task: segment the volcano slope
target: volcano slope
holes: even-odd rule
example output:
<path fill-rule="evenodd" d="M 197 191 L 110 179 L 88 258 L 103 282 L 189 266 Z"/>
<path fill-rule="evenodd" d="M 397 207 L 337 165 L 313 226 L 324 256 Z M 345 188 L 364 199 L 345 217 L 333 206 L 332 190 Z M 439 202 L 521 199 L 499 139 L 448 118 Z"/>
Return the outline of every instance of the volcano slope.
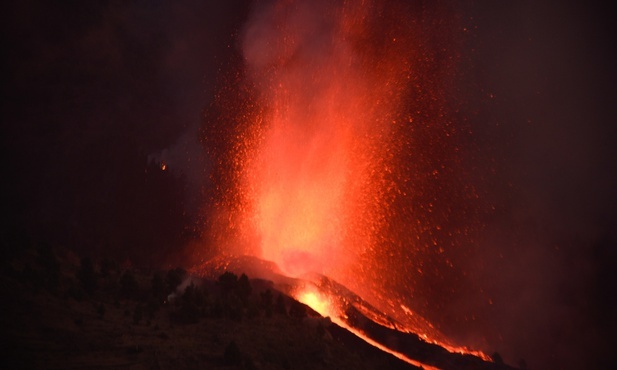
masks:
<path fill-rule="evenodd" d="M 3 329 L 4 353 L 0 359 L 1 368 L 58 369 L 389 369 L 414 369 L 418 368 L 376 348 L 279 290 L 271 280 L 249 278 L 245 275 L 227 271 L 215 278 L 198 277 L 179 268 L 168 270 L 144 269 L 120 265 L 111 260 L 95 261 L 78 257 L 68 251 L 40 248 L 28 250 L 4 262 L 2 267 L 0 290 L 4 298 L 0 325 Z M 428 353 L 425 348 L 411 345 L 404 350 L 425 352 L 423 356 L 439 356 L 443 368 L 478 369 L 511 369 L 506 365 L 475 360 L 454 362 L 439 351 Z M 390 333 L 362 318 L 363 325 L 377 335 L 394 335 L 400 343 L 406 343 L 404 333 Z"/>

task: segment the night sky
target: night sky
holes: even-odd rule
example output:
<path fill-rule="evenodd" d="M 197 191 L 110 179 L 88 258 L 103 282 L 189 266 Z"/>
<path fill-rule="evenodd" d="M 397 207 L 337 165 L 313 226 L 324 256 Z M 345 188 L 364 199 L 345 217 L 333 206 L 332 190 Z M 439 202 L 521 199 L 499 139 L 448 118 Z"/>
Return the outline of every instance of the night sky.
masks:
<path fill-rule="evenodd" d="M 11 223 L 6 228 L 91 253 L 97 257 L 125 250 L 130 258 L 148 251 L 163 258 L 170 249 L 178 249 L 182 239 L 194 237 L 208 164 L 197 134 L 204 108 L 208 106 L 218 74 L 228 58 L 233 33 L 246 12 L 246 4 L 228 1 L 225 5 L 194 1 L 173 2 L 125 2 L 69 3 L 59 6 L 41 0 L 3 4 L 3 31 L 6 43 L 2 147 L 7 161 L 3 207 Z M 167 171 L 159 170 L 162 163 L 166 163 Z"/>
<path fill-rule="evenodd" d="M 4 51 L 2 142 L 3 157 L 2 230 L 3 253 L 8 259 L 20 248 L 43 241 L 98 258 L 114 255 L 151 265 L 182 259 L 185 244 L 199 239 L 204 215 L 200 212 L 209 193 L 209 159 L 198 139 L 203 117 L 232 60 L 237 62 L 239 32 L 250 8 L 246 1 L 216 2 L 183 1 L 76 2 L 59 4 L 30 0 L 2 4 Z M 532 368 L 553 367 L 576 368 L 584 363 L 609 364 L 599 358 L 613 349 L 617 318 L 613 304 L 617 239 L 617 180 L 615 51 L 613 13 L 606 7 L 573 2 L 543 1 L 503 2 L 477 1 L 459 5 L 462 22 L 469 25 L 463 71 L 469 84 L 463 89 L 477 155 L 467 161 L 479 176 L 475 179 L 485 198 L 497 207 L 479 244 L 482 252 L 475 261 L 467 261 L 474 280 L 495 298 L 491 310 L 482 309 L 481 322 L 504 339 L 494 347 L 514 360 L 524 357 Z M 462 298 L 451 305 L 453 313 L 468 304 Z"/>

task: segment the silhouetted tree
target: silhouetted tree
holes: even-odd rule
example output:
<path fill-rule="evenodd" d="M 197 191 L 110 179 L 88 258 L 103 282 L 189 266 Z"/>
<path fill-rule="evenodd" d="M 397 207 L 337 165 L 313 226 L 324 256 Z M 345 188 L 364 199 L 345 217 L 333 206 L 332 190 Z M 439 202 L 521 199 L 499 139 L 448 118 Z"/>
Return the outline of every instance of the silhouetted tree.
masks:
<path fill-rule="evenodd" d="M 192 304 L 196 303 L 197 289 L 197 288 L 192 280 L 191 283 L 186 287 L 184 292 L 182 296 L 182 302 L 185 304 L 189 303 Z"/>
<path fill-rule="evenodd" d="M 152 295 L 155 300 L 161 302 L 165 300 L 168 294 L 165 283 L 164 279 L 160 273 L 155 273 L 153 276 L 151 281 Z"/>
<path fill-rule="evenodd" d="M 100 270 L 101 276 L 106 277 L 112 272 L 110 271 L 116 271 L 118 267 L 117 263 L 109 258 L 106 258 L 101 261 L 101 266 Z"/>
<path fill-rule="evenodd" d="M 224 313 L 223 311 L 223 307 L 222 303 L 220 299 L 216 299 L 213 304 L 211 310 L 211 315 L 216 318 L 218 318 L 222 317 Z"/>
<path fill-rule="evenodd" d="M 208 302 L 208 292 L 205 286 L 201 285 L 202 286 L 197 286 L 195 290 L 195 303 L 200 307 L 206 306 Z"/>
<path fill-rule="evenodd" d="M 265 311 L 266 317 L 271 317 L 273 312 L 273 298 L 272 291 L 268 289 L 260 294 L 262 306 L 263 306 Z"/>
<path fill-rule="evenodd" d="M 503 360 L 501 356 L 498 352 L 494 352 L 491 356 L 491 358 L 495 364 L 502 365 L 504 364 Z"/>
<path fill-rule="evenodd" d="M 155 314 L 158 310 L 160 307 L 160 302 L 154 298 L 152 296 L 148 301 L 146 305 L 145 310 L 147 317 L 148 321 L 153 319 Z"/>
<path fill-rule="evenodd" d="M 244 307 L 243 303 L 240 299 L 235 292 L 230 292 L 228 296 L 224 298 L 224 302 L 225 306 L 224 306 L 227 316 L 231 319 L 237 321 L 241 321 L 243 317 L 244 313 Z"/>
<path fill-rule="evenodd" d="M 38 260 L 42 268 L 42 285 L 48 289 L 54 291 L 57 287 L 59 282 L 60 274 L 60 264 L 51 246 L 47 243 L 43 243 L 39 249 L 39 256 Z"/>
<path fill-rule="evenodd" d="M 81 260 L 81 264 L 80 269 L 78 272 L 78 278 L 85 292 L 90 295 L 96 290 L 98 286 L 97 277 L 94 268 L 93 264 L 90 258 L 85 257 Z"/>
<path fill-rule="evenodd" d="M 171 318 L 178 323 L 191 324 L 199 322 L 200 317 L 204 316 L 205 292 L 201 287 L 196 285 L 191 281 L 184 291 L 181 297 L 177 302 L 179 303 L 179 308 L 172 313 Z"/>
<path fill-rule="evenodd" d="M 242 355 L 239 348 L 235 342 L 236 341 L 231 341 L 226 347 L 224 353 L 224 360 L 226 365 L 232 366 L 236 366 L 241 365 L 242 361 Z"/>
<path fill-rule="evenodd" d="M 97 308 L 97 313 L 101 319 L 103 317 L 106 311 L 105 307 L 103 303 L 102 304 L 101 302 Z"/>
<path fill-rule="evenodd" d="M 121 295 L 125 298 L 135 297 L 134 296 L 137 292 L 139 288 L 137 281 L 134 275 L 130 270 L 126 270 L 121 277 L 120 282 Z"/>
<path fill-rule="evenodd" d="M 307 317 L 307 313 L 306 306 L 303 304 L 295 300 L 293 300 L 290 307 L 289 311 L 289 315 L 292 317 L 299 318 L 303 318 Z"/>
<path fill-rule="evenodd" d="M 186 275 L 186 271 L 183 269 L 179 267 L 176 268 L 168 271 L 166 278 L 166 280 L 168 287 L 168 293 L 170 293 L 174 292 L 184 279 Z"/>
<path fill-rule="evenodd" d="M 283 315 L 287 315 L 287 312 L 285 304 L 283 295 L 280 292 L 277 297 L 274 309 L 275 313 Z"/>
<path fill-rule="evenodd" d="M 273 302 L 273 298 L 272 291 L 269 289 L 267 289 L 267 290 L 261 293 L 260 294 L 262 304 L 265 308 L 270 307 L 272 307 Z"/>
<path fill-rule="evenodd" d="M 71 280 L 71 284 L 69 286 L 68 292 L 68 296 L 76 300 L 77 301 L 82 301 L 85 297 L 84 289 L 82 288 L 81 284 L 78 283 L 73 280 Z"/>
<path fill-rule="evenodd" d="M 248 301 L 247 303 L 246 316 L 251 319 L 256 317 L 259 316 L 259 306 L 257 302 L 252 301 Z"/>
<path fill-rule="evenodd" d="M 143 317 L 143 306 L 140 304 L 138 304 L 135 308 L 133 315 L 133 324 L 138 325 L 141 320 Z"/>
<path fill-rule="evenodd" d="M 219 275 L 218 282 L 221 288 L 221 292 L 223 296 L 227 296 L 231 292 L 236 290 L 238 283 L 238 277 L 232 272 L 227 271 L 220 276 Z"/>
<path fill-rule="evenodd" d="M 252 288 L 249 280 L 246 274 L 243 273 L 238 280 L 237 287 L 237 289 L 238 295 L 245 305 L 248 301 L 248 299 L 252 291 Z"/>
<path fill-rule="evenodd" d="M 527 364 L 525 360 L 524 359 L 520 359 L 518 363 L 518 365 L 519 369 L 524 370 L 528 369 L 527 368 Z"/>

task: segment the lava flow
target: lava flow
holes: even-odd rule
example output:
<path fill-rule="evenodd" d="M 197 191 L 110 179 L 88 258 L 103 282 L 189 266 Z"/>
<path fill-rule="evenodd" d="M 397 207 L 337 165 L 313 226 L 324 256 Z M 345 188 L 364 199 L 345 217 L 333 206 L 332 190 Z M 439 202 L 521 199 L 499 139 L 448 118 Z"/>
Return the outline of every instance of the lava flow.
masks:
<path fill-rule="evenodd" d="M 454 346 L 436 328 L 413 311 L 429 311 L 444 304 L 437 289 L 458 276 L 450 260 L 468 240 L 477 226 L 465 202 L 476 194 L 459 181 L 460 144 L 463 129 L 455 124 L 456 106 L 449 98 L 456 75 L 459 28 L 448 8 L 430 2 L 328 1 L 278 1 L 255 4 L 241 38 L 242 59 L 237 73 L 232 73 L 206 118 L 203 141 L 215 161 L 212 178 L 215 186 L 209 220 L 210 249 L 220 253 L 256 256 L 276 263 L 284 274 L 296 277 L 312 271 L 339 281 L 399 323 L 397 330 L 413 332 L 454 352 L 482 354 Z M 331 297 L 315 291 L 298 292 L 296 298 L 324 314 L 339 318 L 344 314 Z"/>
<path fill-rule="evenodd" d="M 320 314 L 325 317 L 330 317 L 333 322 L 342 327 L 348 330 L 368 343 L 378 348 L 383 351 L 391 354 L 400 359 L 420 368 L 430 370 L 435 370 L 439 369 L 408 357 L 401 353 L 393 350 L 382 344 L 372 339 L 361 331 L 348 324 L 343 318 L 346 314 L 332 301 L 331 297 L 315 289 L 308 288 L 304 288 L 295 292 L 295 298 L 299 301 L 307 305 Z"/>

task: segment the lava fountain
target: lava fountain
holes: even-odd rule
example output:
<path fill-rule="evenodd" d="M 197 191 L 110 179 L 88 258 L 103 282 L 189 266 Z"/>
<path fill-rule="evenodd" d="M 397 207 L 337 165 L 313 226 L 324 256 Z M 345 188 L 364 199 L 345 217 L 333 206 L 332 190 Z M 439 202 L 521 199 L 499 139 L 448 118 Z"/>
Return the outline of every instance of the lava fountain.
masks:
<path fill-rule="evenodd" d="M 276 263 L 285 274 L 296 277 L 313 271 L 339 281 L 387 314 L 396 315 L 424 337 L 445 341 L 436 328 L 413 315 L 413 311 L 425 312 L 443 305 L 438 291 L 461 274 L 452 268 L 452 257 L 460 254 L 460 245 L 467 245 L 477 224 L 467 200 L 477 197 L 472 188 L 461 182 L 461 152 L 466 133 L 457 118 L 457 103 L 449 97 L 454 91 L 461 27 L 448 7 L 421 2 L 323 1 L 272 1 L 255 4 L 240 39 L 242 53 L 236 70 L 229 75 L 207 116 L 203 134 L 205 145 L 216 162 L 211 178 L 214 183 L 208 229 L 212 251 L 233 255 L 253 255 Z M 298 298 L 306 302 L 325 302 L 304 291 Z"/>
<path fill-rule="evenodd" d="M 401 102 L 401 88 L 410 72 L 405 63 L 405 51 L 393 36 L 378 41 L 381 46 L 368 52 L 360 49 L 370 27 L 371 7 L 361 6 L 326 7 L 318 3 L 298 3 L 275 4 L 265 18 L 250 24 L 246 31 L 243 47 L 249 73 L 257 88 L 266 108 L 261 117 L 263 124 L 254 127 L 262 139 L 240 185 L 248 194 L 250 226 L 258 237 L 258 250 L 263 258 L 277 262 L 284 271 L 293 275 L 314 271 L 337 275 L 355 263 L 360 254 L 373 248 L 370 231 L 379 229 L 383 170 L 388 167 L 386 149 L 396 108 Z"/>

